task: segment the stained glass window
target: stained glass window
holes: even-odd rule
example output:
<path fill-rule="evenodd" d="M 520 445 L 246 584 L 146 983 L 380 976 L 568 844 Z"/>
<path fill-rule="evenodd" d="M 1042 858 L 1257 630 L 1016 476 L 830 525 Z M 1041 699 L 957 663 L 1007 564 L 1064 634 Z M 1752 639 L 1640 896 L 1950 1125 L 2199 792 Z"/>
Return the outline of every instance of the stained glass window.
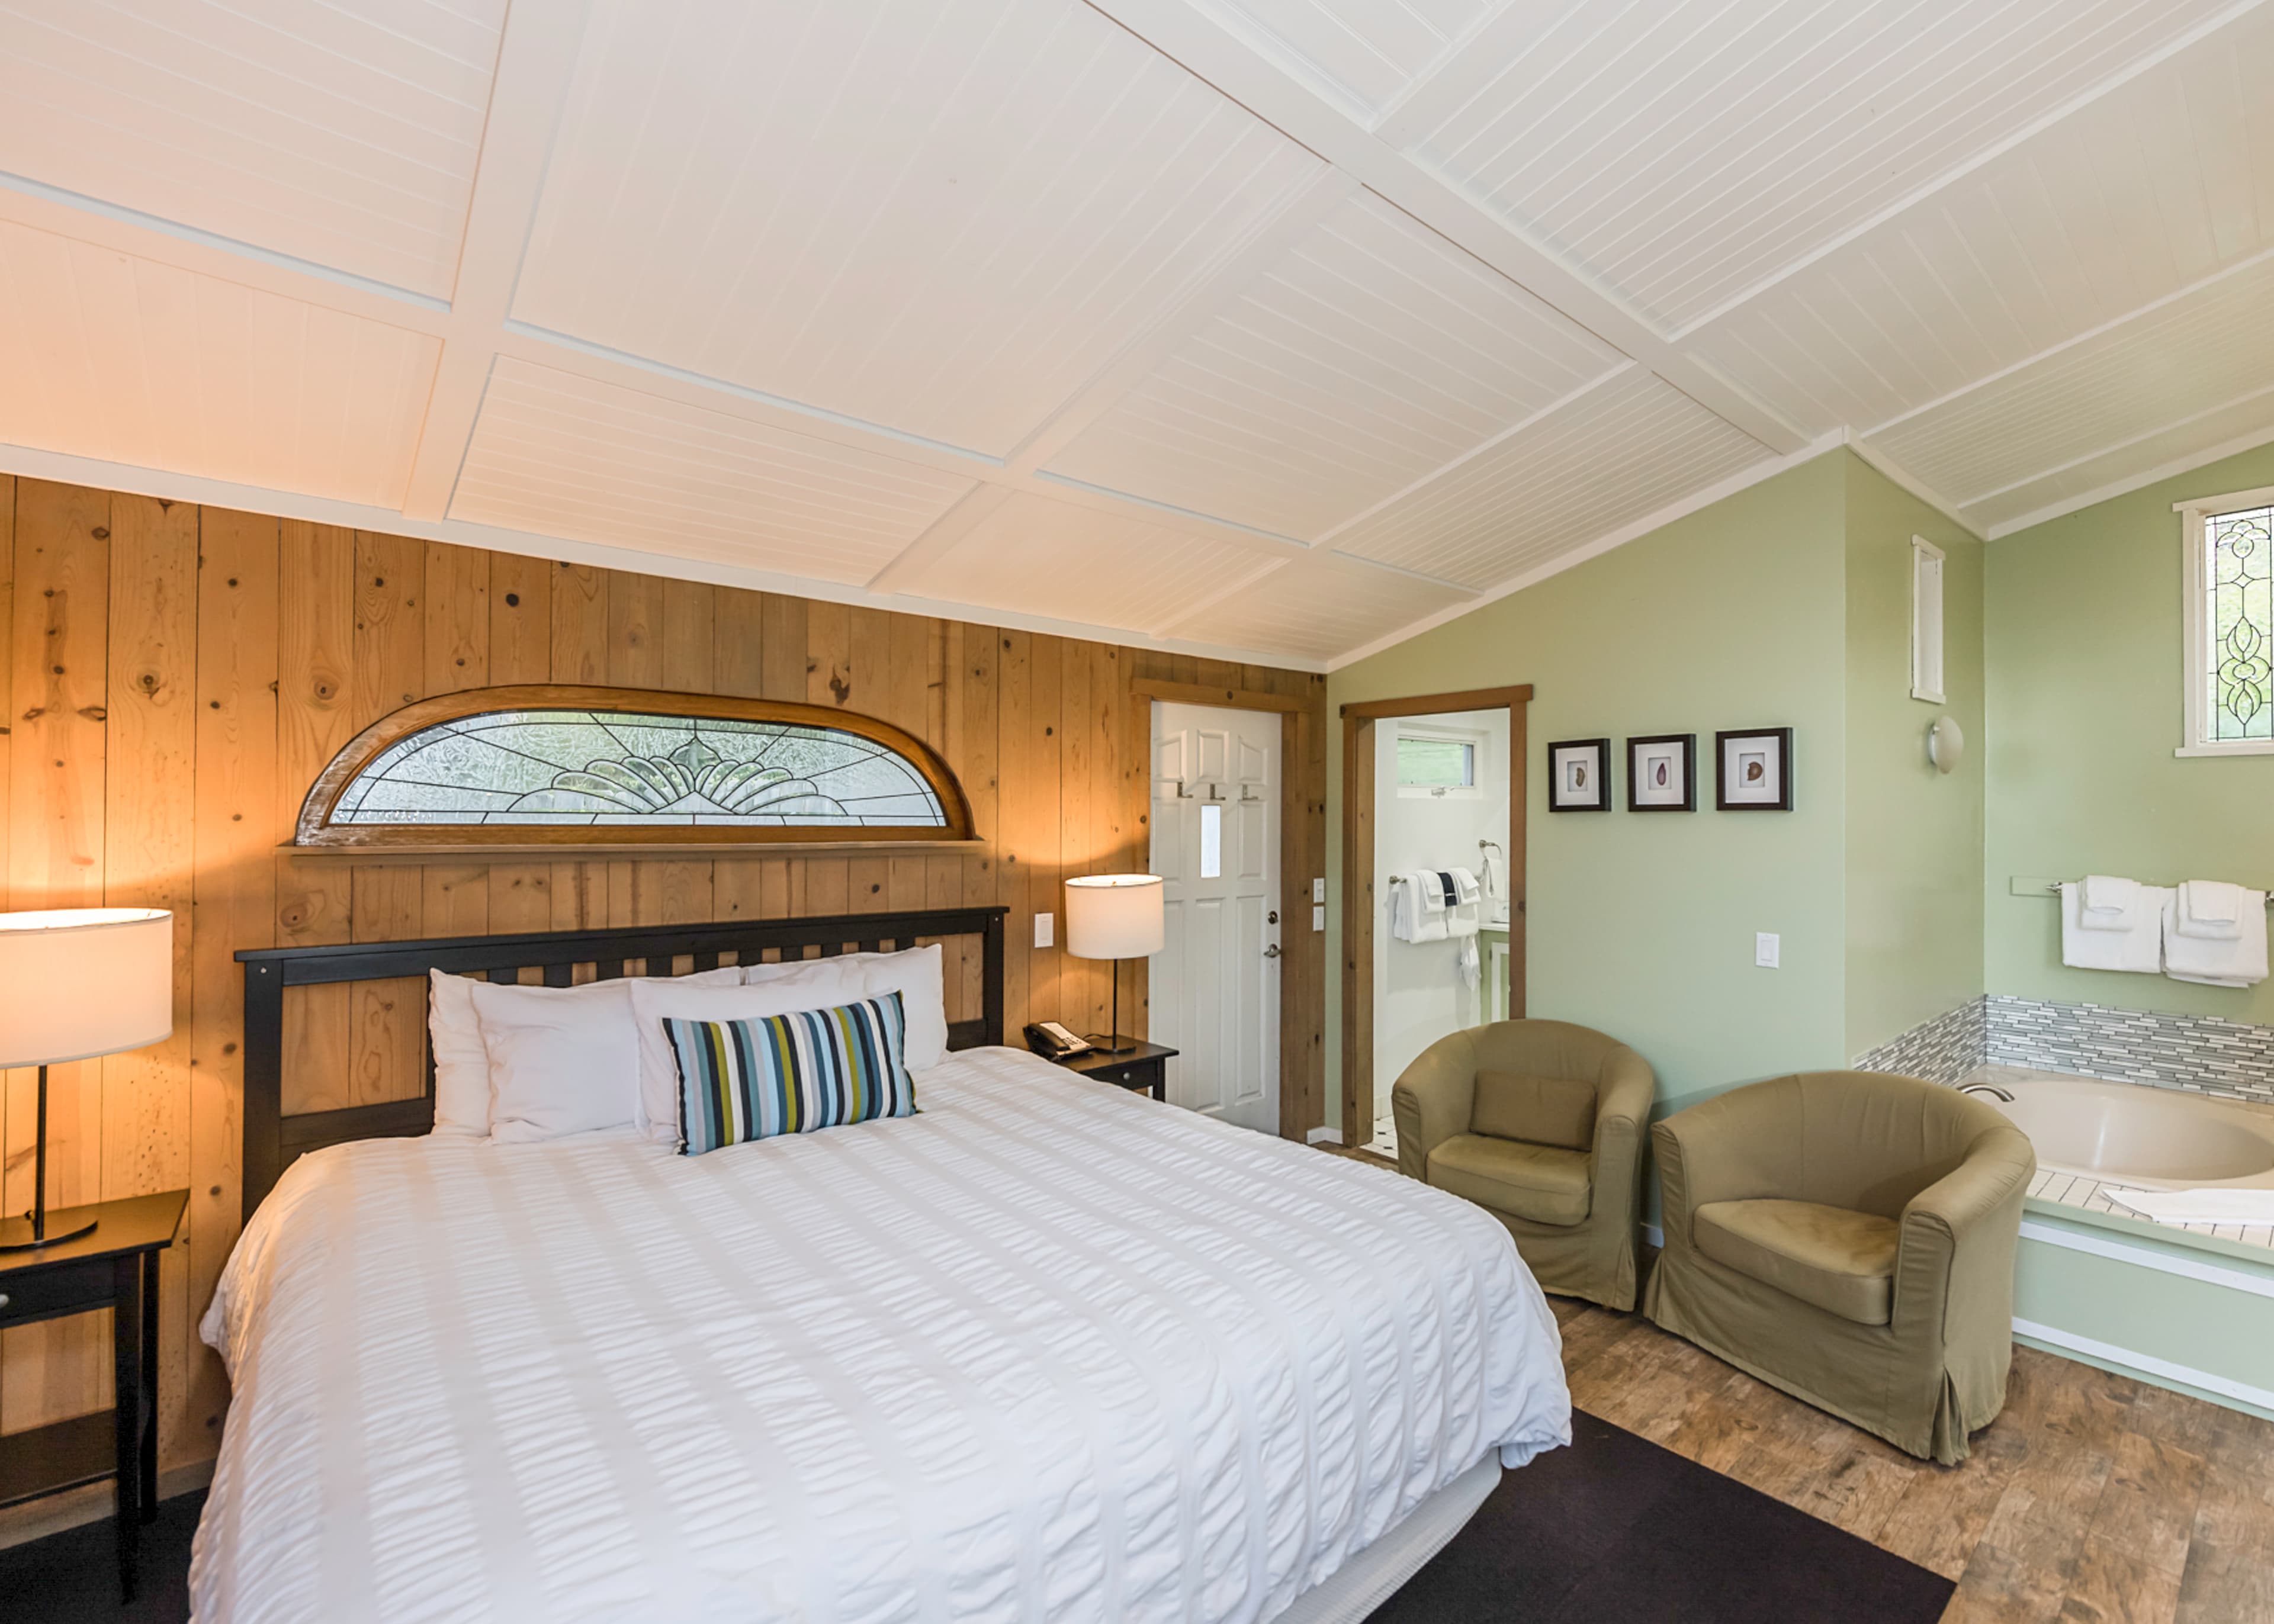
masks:
<path fill-rule="evenodd" d="M 333 825 L 894 826 L 941 828 L 949 823 L 934 787 L 914 763 L 874 738 L 825 726 L 592 710 L 502 710 L 441 721 L 412 733 L 381 751 L 348 783 L 329 816 Z"/>
<path fill-rule="evenodd" d="M 2221 742 L 2274 739 L 2274 703 L 2270 703 L 2270 654 L 2274 652 L 2274 506 L 2207 515 L 2204 527 L 2206 620 L 2210 633 L 2207 666 L 2210 718 L 2209 740 Z"/>

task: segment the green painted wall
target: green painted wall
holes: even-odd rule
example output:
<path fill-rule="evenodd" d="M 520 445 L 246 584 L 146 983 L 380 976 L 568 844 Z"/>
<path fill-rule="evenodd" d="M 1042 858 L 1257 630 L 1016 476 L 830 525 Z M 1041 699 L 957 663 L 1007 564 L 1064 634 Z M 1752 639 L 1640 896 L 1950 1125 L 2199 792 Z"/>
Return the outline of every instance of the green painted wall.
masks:
<path fill-rule="evenodd" d="M 1843 677 L 1845 452 L 1816 459 L 1551 578 L 1336 673 L 1329 680 L 1329 715 L 1350 701 L 1530 682 L 1528 999 L 1530 1013 L 1594 1026 L 1633 1044 L 1658 1070 L 1662 1099 L 1843 1061 Z M 1789 815 L 1712 811 L 1712 735 L 1718 727 L 1795 726 L 1796 810 Z M 1633 815 L 1623 810 L 1625 736 L 1693 731 L 1699 734 L 1700 808 L 1695 814 Z M 1623 808 L 1606 814 L 1548 814 L 1542 763 L 1547 741 L 1608 735 L 1614 740 L 1615 787 Z M 1329 982 L 1329 1124 L 1340 1123 L 1339 976 Z M 1754 968 L 1754 933 L 1781 934 L 1783 968 Z M 1342 850 L 1339 775 L 1329 791 L 1329 852 Z M 1329 931 L 1341 930 L 1340 862 L 1330 887 Z"/>
<path fill-rule="evenodd" d="M 1851 455 L 1841 455 L 1846 470 L 1847 770 L 1845 1053 L 1851 1058 L 1966 1002 L 1982 991 L 1984 789 L 1983 546 L 1958 525 Z M 1912 537 L 1918 536 L 1945 551 L 1945 703 L 1910 698 Z M 1924 734 L 1935 718 L 1947 712 L 1963 729 L 1969 752 L 1955 772 L 1945 776 L 1927 758 Z"/>
<path fill-rule="evenodd" d="M 2174 501 L 2274 485 L 2274 446 L 2267 446 L 1999 539 L 1986 549 L 1985 603 L 1990 727 L 1984 881 L 1984 972 L 1988 991 L 2133 1009 L 2201 1013 L 2274 1026 L 2274 981 L 2246 991 L 2195 986 L 2158 976 L 2067 969 L 2059 964 L 2058 916 L 2052 902 L 2008 893 L 2014 876 L 2069 877 L 2098 871 L 2166 883 L 2189 877 L 2227 878 L 2264 887 L 2274 880 L 2274 756 L 2175 759 L 2181 739 L 2181 544 Z"/>

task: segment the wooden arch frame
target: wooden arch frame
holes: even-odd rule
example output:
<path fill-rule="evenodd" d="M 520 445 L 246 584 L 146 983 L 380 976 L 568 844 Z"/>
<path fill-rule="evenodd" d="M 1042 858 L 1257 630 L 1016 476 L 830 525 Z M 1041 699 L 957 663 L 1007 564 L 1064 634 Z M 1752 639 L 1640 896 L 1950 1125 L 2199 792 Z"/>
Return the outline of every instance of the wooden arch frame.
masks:
<path fill-rule="evenodd" d="M 1374 725 L 1377 721 L 1439 713 L 1506 708 L 1510 726 L 1508 845 L 1510 986 L 1508 1016 L 1518 1019 L 1525 1014 L 1527 706 L 1534 690 L 1528 685 L 1346 703 L 1340 708 L 1344 742 L 1342 846 L 1344 877 L 1342 922 L 1342 1130 L 1345 1145 L 1354 1148 L 1370 1139 L 1374 1116 L 1374 948 L 1377 915 L 1374 867 L 1375 793 Z"/>
<path fill-rule="evenodd" d="M 820 705 L 611 687 L 527 684 L 469 689 L 415 703 L 374 722 L 342 749 L 315 781 L 303 803 L 293 843 L 294 848 L 429 852 L 440 848 L 483 848 L 799 846 L 971 841 L 974 838 L 971 804 L 946 763 L 925 741 L 883 720 Z M 411 735 L 439 725 L 491 711 L 604 711 L 669 718 L 798 724 L 851 734 L 885 747 L 914 767 L 938 799 L 946 822 L 939 825 L 547 824 L 339 824 L 331 818 L 347 788 L 382 752 Z"/>

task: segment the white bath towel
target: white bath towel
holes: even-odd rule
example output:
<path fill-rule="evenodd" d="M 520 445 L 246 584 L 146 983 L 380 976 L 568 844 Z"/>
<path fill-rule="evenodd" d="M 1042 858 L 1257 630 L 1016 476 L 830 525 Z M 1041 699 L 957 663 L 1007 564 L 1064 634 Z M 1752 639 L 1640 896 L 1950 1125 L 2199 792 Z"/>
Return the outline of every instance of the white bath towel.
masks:
<path fill-rule="evenodd" d="M 1487 845 L 1483 847 L 1481 857 L 1481 879 L 1487 898 L 1496 901 L 1505 900 L 1507 896 L 1507 874 L 1505 862 L 1497 846 Z"/>
<path fill-rule="evenodd" d="M 2080 883 L 2080 926 L 2086 929 L 2131 931 L 2139 922 L 2139 883 L 2132 879 L 2090 874 Z"/>
<path fill-rule="evenodd" d="M 1483 893 L 1480 881 L 1471 870 L 1464 868 L 1456 868 L 1450 871 L 1456 888 L 1456 901 L 1457 905 L 1472 905 L 1480 901 Z"/>
<path fill-rule="evenodd" d="M 2176 931 L 2180 936 L 2205 941 L 2235 941 L 2245 934 L 2245 921 L 2248 919 L 2246 899 L 2251 895 L 2240 886 L 2228 883 L 2210 881 L 2186 881 L 2177 888 Z"/>
<path fill-rule="evenodd" d="M 1481 924 L 1481 891 L 1473 875 L 1465 868 L 1449 870 L 1455 887 L 1455 900 L 1443 915 L 1445 935 L 1456 938 L 1474 938 Z"/>
<path fill-rule="evenodd" d="M 2162 1222 L 2260 1225 L 2274 1223 L 2274 1189 L 2200 1189 L 2173 1192 L 2136 1190 L 2104 1184 L 2103 1192 L 2112 1203 Z"/>
<path fill-rule="evenodd" d="M 2240 929 L 2237 936 L 2225 940 L 2183 935 L 2179 929 L 2177 891 L 2164 892 L 2164 963 L 2166 974 L 2175 980 L 2228 988 L 2246 988 L 2267 979 L 2269 961 L 2263 892 L 2240 891 Z"/>
<path fill-rule="evenodd" d="M 2081 920 L 2082 886 L 2074 881 L 2060 885 L 2062 963 L 2073 967 L 2155 974 L 2163 968 L 2162 908 L 2172 894 L 2168 890 L 2145 886 L 2138 888 L 2135 923 L 2128 931 L 2085 928 Z"/>
<path fill-rule="evenodd" d="M 1472 934 L 1462 937 L 1459 946 L 1459 968 L 1465 983 L 1472 991 L 1479 988 L 1480 978 L 1480 958 L 1477 938 Z"/>
<path fill-rule="evenodd" d="M 1435 874 L 1414 869 L 1392 876 L 1389 902 L 1392 936 L 1408 943 L 1445 940 L 1447 913 Z"/>

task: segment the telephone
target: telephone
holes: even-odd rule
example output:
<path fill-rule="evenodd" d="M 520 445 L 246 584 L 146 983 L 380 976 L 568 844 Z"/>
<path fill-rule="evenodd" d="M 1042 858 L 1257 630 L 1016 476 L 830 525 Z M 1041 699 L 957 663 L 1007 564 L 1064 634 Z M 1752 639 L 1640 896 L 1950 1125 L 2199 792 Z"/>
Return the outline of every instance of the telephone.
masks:
<path fill-rule="evenodd" d="M 1024 1028 L 1024 1035 L 1031 1050 L 1045 1058 L 1056 1061 L 1092 1051 L 1096 1046 L 1056 1022 L 1046 1021 L 1027 1025 Z"/>

